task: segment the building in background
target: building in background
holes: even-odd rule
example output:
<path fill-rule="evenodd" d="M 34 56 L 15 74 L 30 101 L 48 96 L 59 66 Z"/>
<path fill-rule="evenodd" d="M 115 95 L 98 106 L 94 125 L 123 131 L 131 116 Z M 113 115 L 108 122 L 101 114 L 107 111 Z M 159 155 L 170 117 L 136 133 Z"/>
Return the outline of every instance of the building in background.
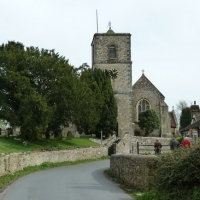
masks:
<path fill-rule="evenodd" d="M 183 136 L 185 136 L 189 135 L 190 138 L 197 139 L 200 137 L 200 112 L 199 105 L 196 105 L 196 101 L 194 101 L 194 105 L 191 105 L 190 109 L 191 115 L 191 124 L 179 131 L 181 132 Z"/>

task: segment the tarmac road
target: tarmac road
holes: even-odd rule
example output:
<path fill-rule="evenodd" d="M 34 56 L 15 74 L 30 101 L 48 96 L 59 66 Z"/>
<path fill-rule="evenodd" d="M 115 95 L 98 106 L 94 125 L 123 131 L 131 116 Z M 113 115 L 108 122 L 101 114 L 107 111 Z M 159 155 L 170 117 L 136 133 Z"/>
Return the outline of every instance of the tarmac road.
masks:
<path fill-rule="evenodd" d="M 102 160 L 104 161 L 99 161 L 76 165 L 60 167 L 34 173 L 26 176 L 19 179 L 9 186 L 4 192 L 0 194 L 0 200 L 132 200 L 132 198 L 122 190 L 114 183 L 106 178 L 104 174 L 104 170 L 109 169 L 109 160 Z"/>

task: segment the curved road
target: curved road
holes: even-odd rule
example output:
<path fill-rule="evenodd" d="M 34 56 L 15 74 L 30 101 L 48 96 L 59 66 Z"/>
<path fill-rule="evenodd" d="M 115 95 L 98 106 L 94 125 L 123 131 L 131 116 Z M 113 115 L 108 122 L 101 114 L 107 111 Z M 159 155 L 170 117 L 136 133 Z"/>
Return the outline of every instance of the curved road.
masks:
<path fill-rule="evenodd" d="M 122 190 L 114 183 L 106 178 L 104 175 L 104 171 L 109 168 L 109 160 L 105 160 L 103 161 L 99 161 L 76 165 L 60 167 L 34 173 L 21 178 L 16 181 L 7 188 L 4 192 L 0 194 L 0 200 L 11 200 L 15 199 L 20 200 L 132 200 L 132 198 Z"/>

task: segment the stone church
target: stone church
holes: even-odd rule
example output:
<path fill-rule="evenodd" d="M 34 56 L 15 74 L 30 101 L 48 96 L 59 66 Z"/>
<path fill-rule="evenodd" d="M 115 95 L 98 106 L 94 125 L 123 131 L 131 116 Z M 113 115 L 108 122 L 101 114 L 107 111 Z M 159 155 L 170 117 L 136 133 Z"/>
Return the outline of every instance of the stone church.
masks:
<path fill-rule="evenodd" d="M 169 113 L 167 104 L 164 102 L 165 98 L 163 94 L 153 85 L 143 73 L 142 75 L 134 85 L 132 85 L 132 71 L 131 48 L 131 33 L 116 33 L 111 28 L 105 33 L 96 33 L 94 34 L 91 46 L 92 46 L 92 68 L 99 68 L 103 70 L 108 70 L 110 74 L 113 88 L 118 107 L 118 119 L 117 135 L 120 137 L 127 133 L 140 136 L 144 135 L 144 132 L 137 125 L 139 113 L 148 110 L 146 109 L 151 109 L 155 110 L 161 121 L 161 125 L 160 129 L 154 131 L 151 135 L 152 136 L 168 137 L 171 136 L 172 131 L 175 130 L 177 124 L 175 117 L 174 112 Z M 174 128 L 172 125 L 172 121 L 175 122 Z"/>

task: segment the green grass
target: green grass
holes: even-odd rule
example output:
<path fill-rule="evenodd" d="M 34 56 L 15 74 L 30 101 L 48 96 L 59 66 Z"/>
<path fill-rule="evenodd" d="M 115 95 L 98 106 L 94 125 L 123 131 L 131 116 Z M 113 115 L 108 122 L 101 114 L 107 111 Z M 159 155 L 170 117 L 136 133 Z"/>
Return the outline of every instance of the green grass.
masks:
<path fill-rule="evenodd" d="M 120 179 L 115 177 L 111 174 L 110 170 L 106 170 L 105 172 L 104 170 L 105 175 L 113 181 L 119 184 L 119 187 L 132 197 L 135 200 L 170 200 L 170 199 L 167 194 L 165 194 L 159 191 L 155 190 L 146 191 L 141 189 L 134 189 L 127 185 Z"/>
<path fill-rule="evenodd" d="M 61 150 L 73 148 L 78 148 L 94 146 L 100 146 L 100 144 L 94 142 L 88 139 L 90 138 L 88 137 L 72 138 L 72 140 L 68 140 L 65 138 L 64 138 L 61 140 L 57 140 L 52 138 L 48 140 L 44 139 L 34 142 L 28 142 L 26 145 L 26 141 L 22 140 L 21 141 L 19 137 L 0 137 L 0 153 L 8 153 L 21 152 L 32 151 L 49 150 L 47 151 L 56 150 Z"/>
<path fill-rule="evenodd" d="M 92 159 L 82 160 L 70 162 L 51 163 L 43 163 L 42 165 L 36 166 L 31 166 L 27 167 L 20 171 L 18 171 L 12 174 L 7 174 L 0 177 L 0 192 L 1 192 L 10 184 L 19 178 L 32 173 L 35 172 L 47 169 L 52 168 L 63 166 L 72 165 L 81 164 L 83 163 L 96 161 L 101 160 L 109 159 L 109 157 L 105 156 L 102 157 L 98 159 Z"/>

